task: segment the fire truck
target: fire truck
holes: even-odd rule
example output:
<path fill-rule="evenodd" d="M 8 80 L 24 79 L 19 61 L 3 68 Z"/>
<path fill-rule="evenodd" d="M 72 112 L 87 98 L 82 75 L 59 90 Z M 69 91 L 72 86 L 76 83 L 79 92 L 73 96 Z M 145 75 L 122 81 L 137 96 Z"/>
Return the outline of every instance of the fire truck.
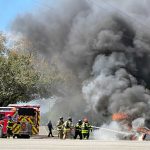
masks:
<path fill-rule="evenodd" d="M 13 128 L 12 126 L 13 137 L 22 138 L 30 138 L 30 136 L 35 135 L 36 135 L 39 133 L 40 115 L 40 106 L 38 105 L 23 105 L 11 104 L 7 106 L 9 107 L 0 107 L 0 125 L 1 131 L 0 133 L 2 137 L 7 137 L 7 129 L 8 115 L 12 117 L 13 121 Z"/>

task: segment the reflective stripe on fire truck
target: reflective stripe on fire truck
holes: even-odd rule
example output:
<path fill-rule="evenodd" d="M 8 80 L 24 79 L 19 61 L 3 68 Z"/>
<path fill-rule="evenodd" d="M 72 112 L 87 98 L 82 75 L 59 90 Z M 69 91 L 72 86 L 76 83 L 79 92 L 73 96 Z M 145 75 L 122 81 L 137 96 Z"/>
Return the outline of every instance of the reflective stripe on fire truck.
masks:
<path fill-rule="evenodd" d="M 18 120 L 19 122 L 23 120 L 22 119 L 25 117 L 23 116 L 19 116 Z"/>
<path fill-rule="evenodd" d="M 33 134 L 38 134 L 38 131 L 36 127 L 34 126 L 32 126 L 32 134 L 35 135 Z"/>
<path fill-rule="evenodd" d="M 38 130 L 35 126 L 33 122 L 30 117 L 26 117 L 27 121 L 32 125 L 32 132 L 33 136 L 34 134 L 38 134 Z"/>
<path fill-rule="evenodd" d="M 41 125 L 40 124 L 40 112 L 37 112 L 37 120 L 38 118 L 37 122 L 37 126 Z"/>
<path fill-rule="evenodd" d="M 29 116 L 20 116 L 19 119 L 20 122 L 29 122 L 32 126 L 32 133 L 33 135 L 38 134 L 39 130 L 39 126 L 36 127 L 33 122 Z"/>
<path fill-rule="evenodd" d="M 39 131 L 40 119 L 40 112 L 38 110 L 37 115 L 37 129 L 39 133 Z"/>
<path fill-rule="evenodd" d="M 32 126 L 32 134 L 35 135 L 33 134 L 38 134 L 38 131 L 37 126 L 36 128 L 30 117 L 25 118 L 28 120 L 28 123 L 29 121 Z"/>
<path fill-rule="evenodd" d="M 19 134 L 21 128 L 20 124 L 15 123 L 13 126 L 12 130 L 13 134 Z"/>

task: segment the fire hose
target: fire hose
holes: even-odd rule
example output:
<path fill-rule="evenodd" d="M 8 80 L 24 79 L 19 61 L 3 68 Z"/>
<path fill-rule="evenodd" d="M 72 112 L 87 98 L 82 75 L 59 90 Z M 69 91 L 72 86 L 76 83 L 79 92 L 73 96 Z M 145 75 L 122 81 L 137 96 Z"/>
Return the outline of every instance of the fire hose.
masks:
<path fill-rule="evenodd" d="M 93 129 L 99 129 L 111 132 L 119 134 L 128 135 L 134 134 L 131 132 L 130 133 L 128 132 L 119 131 L 115 130 L 102 127 L 100 127 L 92 126 Z"/>

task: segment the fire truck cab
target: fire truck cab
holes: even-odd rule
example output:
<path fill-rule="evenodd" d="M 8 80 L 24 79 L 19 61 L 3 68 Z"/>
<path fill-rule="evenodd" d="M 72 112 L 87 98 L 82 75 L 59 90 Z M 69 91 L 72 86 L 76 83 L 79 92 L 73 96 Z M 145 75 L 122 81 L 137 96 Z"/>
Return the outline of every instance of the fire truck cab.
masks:
<path fill-rule="evenodd" d="M 16 112 L 16 108 L 14 107 L 0 107 L 0 137 L 7 137 L 7 128 L 8 116 L 14 116 L 15 112 Z"/>

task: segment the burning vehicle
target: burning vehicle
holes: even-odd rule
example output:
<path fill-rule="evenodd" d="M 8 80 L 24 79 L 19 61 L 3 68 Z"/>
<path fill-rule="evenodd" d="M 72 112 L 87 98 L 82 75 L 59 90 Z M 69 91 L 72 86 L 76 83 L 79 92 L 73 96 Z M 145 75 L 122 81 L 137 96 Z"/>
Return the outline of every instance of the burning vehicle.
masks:
<path fill-rule="evenodd" d="M 123 139 L 132 140 L 150 140 L 150 130 L 146 125 L 148 121 L 149 123 L 149 120 L 144 120 L 144 118 L 137 119 L 138 122 L 143 119 L 144 121 L 143 123 L 138 125 L 139 126 L 134 126 L 134 122 L 136 119 L 129 115 L 125 113 L 119 112 L 121 113 L 116 113 L 112 115 L 112 119 L 113 121 L 117 121 L 120 125 L 123 128 L 121 129 L 124 133 Z"/>

